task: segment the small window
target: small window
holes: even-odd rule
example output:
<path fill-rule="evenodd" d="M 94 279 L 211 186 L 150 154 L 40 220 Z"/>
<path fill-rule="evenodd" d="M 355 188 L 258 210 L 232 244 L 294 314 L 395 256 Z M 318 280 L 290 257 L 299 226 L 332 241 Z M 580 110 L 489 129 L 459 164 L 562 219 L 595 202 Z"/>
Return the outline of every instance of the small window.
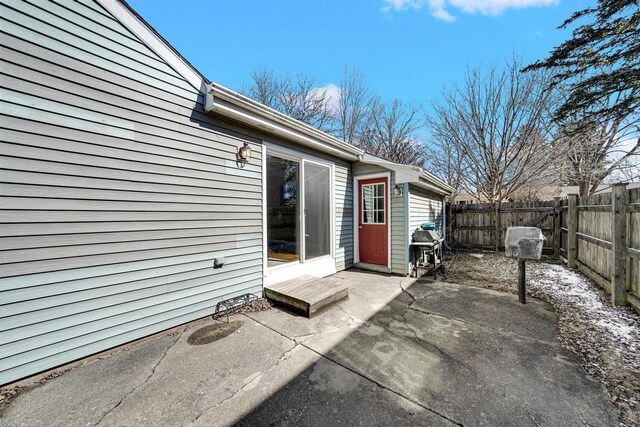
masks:
<path fill-rule="evenodd" d="M 386 216 L 385 211 L 386 207 L 385 200 L 385 184 L 382 183 L 378 184 L 362 184 L 362 224 L 384 224 Z"/>

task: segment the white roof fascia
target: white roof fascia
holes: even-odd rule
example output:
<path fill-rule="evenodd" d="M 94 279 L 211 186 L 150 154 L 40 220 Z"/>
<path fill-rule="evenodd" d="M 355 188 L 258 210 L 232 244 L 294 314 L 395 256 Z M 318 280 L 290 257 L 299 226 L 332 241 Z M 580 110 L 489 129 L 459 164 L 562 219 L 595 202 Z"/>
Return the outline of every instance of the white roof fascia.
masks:
<path fill-rule="evenodd" d="M 364 154 L 363 150 L 357 148 L 295 119 L 263 105 L 249 98 L 216 83 L 212 83 L 207 86 L 205 101 L 205 113 L 214 112 L 229 117 L 246 124 L 263 129 L 282 137 L 348 160 L 356 160 Z"/>
<path fill-rule="evenodd" d="M 197 90 L 204 93 L 207 81 L 200 73 L 175 51 L 169 47 L 167 42 L 163 39 L 127 5 L 123 2 L 119 0 L 96 0 L 102 6 L 150 48 L 154 52 L 159 56 Z"/>
<path fill-rule="evenodd" d="M 454 189 L 442 181 L 434 175 L 416 166 L 399 164 L 371 155 L 365 154 L 360 162 L 378 165 L 396 172 L 396 177 L 395 181 L 397 184 L 406 183 L 410 183 L 440 194 L 447 195 L 452 193 Z M 421 177 L 430 182 L 428 183 L 420 180 Z"/>
<path fill-rule="evenodd" d="M 452 191 L 446 190 L 441 187 L 435 186 L 421 180 L 417 180 L 419 181 L 412 182 L 411 184 L 428 190 L 444 196 L 448 195 L 452 193 Z"/>

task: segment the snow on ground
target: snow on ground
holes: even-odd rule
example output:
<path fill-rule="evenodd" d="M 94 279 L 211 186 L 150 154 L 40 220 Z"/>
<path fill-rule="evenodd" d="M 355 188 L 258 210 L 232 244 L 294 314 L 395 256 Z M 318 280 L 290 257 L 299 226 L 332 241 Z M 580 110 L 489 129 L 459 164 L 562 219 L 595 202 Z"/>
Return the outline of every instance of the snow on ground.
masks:
<path fill-rule="evenodd" d="M 603 329 L 616 341 L 620 342 L 624 347 L 617 346 L 616 350 L 625 353 L 635 348 L 636 354 L 640 358 L 640 332 L 638 328 L 638 319 L 631 312 L 629 316 L 622 315 L 619 309 L 603 303 L 601 294 L 594 284 L 579 273 L 559 265 L 543 264 L 533 264 L 529 267 L 535 272 L 535 278 L 529 281 L 529 285 L 534 287 L 536 291 L 551 295 L 573 305 L 577 309 L 582 311 L 595 321 L 595 326 Z"/>
<path fill-rule="evenodd" d="M 640 426 L 640 317 L 629 308 L 615 308 L 611 306 L 610 297 L 606 292 L 581 274 L 562 265 L 539 262 L 527 262 L 527 294 L 547 301 L 552 304 L 559 318 L 560 339 L 563 345 L 578 355 L 585 370 L 599 380 L 606 388 L 613 402 L 619 410 L 621 425 L 630 426 Z M 449 259 L 447 281 L 517 293 L 517 261 L 502 254 L 488 253 L 456 253 Z"/>

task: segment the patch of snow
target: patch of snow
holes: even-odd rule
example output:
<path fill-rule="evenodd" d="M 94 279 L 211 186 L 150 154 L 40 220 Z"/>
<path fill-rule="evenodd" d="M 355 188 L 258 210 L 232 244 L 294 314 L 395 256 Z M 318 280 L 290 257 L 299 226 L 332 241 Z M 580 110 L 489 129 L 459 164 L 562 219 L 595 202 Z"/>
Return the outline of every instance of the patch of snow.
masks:
<path fill-rule="evenodd" d="M 529 283 L 534 287 L 550 295 L 573 305 L 591 318 L 593 325 L 598 327 L 618 340 L 622 340 L 627 348 L 615 348 L 616 352 L 622 351 L 626 352 L 639 347 L 640 330 L 638 326 L 621 314 L 619 309 L 606 305 L 592 283 L 577 272 L 569 270 L 563 266 L 551 264 L 533 264 L 536 277 Z"/>

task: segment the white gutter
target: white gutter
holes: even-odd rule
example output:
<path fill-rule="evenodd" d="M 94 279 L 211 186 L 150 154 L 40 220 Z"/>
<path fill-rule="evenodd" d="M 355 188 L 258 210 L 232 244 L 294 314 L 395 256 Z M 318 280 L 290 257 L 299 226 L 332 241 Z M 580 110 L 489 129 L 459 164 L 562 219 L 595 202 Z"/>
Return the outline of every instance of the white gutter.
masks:
<path fill-rule="evenodd" d="M 205 102 L 205 113 L 213 112 L 233 119 L 245 124 L 263 129 L 282 137 L 342 158 L 354 161 L 364 154 L 364 151 L 277 111 L 263 105 L 247 97 L 215 83 L 211 83 L 207 87 Z"/>
<path fill-rule="evenodd" d="M 411 182 L 411 184 L 416 185 L 442 195 L 447 195 L 451 194 L 451 191 L 448 191 L 440 187 L 424 182 L 419 179 L 416 181 Z"/>

